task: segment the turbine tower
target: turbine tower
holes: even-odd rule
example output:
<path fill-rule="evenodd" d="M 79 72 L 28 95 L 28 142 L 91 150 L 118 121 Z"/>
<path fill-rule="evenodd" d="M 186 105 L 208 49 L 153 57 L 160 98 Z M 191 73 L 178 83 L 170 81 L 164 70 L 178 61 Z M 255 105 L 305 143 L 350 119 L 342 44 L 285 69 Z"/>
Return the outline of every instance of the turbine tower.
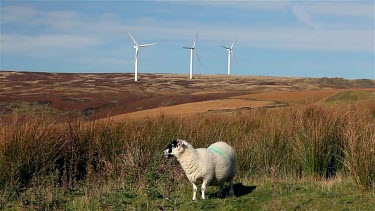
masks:
<path fill-rule="evenodd" d="M 191 47 L 184 47 L 182 48 L 189 49 L 190 51 L 190 79 L 192 79 L 193 73 L 193 52 L 194 52 L 199 61 L 199 63 L 201 63 L 200 59 L 198 55 L 195 50 L 196 41 L 198 36 L 198 33 L 197 33 L 195 38 L 193 42 L 193 46 Z"/>
<path fill-rule="evenodd" d="M 233 50 L 234 40 L 231 45 L 231 47 L 221 46 L 226 49 L 228 53 L 228 75 L 230 75 L 231 71 L 230 73 L 231 65 L 231 56 L 232 56 L 234 60 L 235 58 L 233 52 Z"/>
<path fill-rule="evenodd" d="M 147 44 L 143 44 L 139 45 L 130 33 L 129 34 L 130 38 L 132 39 L 135 45 L 134 44 L 135 52 L 135 72 L 134 70 L 135 74 L 135 81 L 138 81 L 138 56 L 139 50 L 141 47 L 152 46 L 150 45 L 155 45 L 156 43 Z"/>

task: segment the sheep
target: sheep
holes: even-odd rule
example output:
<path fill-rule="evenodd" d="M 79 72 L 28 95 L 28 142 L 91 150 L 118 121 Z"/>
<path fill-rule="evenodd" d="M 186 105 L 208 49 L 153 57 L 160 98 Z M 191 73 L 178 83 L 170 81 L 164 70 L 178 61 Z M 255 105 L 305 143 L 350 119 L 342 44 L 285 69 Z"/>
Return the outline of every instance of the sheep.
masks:
<path fill-rule="evenodd" d="M 198 191 L 197 185 L 202 184 L 201 189 L 202 199 L 205 199 L 205 191 L 207 186 L 219 186 L 219 194 L 221 194 L 225 182 L 229 182 L 230 188 L 230 196 L 234 196 L 233 183 L 233 178 L 235 175 L 235 152 L 231 146 L 224 142 L 217 142 L 211 145 L 207 148 L 202 148 L 194 149 L 192 145 L 185 141 L 177 139 L 171 142 L 164 150 L 164 156 L 167 158 L 172 157 L 176 157 L 185 172 L 186 176 L 193 186 L 193 201 L 196 201 L 196 194 Z"/>

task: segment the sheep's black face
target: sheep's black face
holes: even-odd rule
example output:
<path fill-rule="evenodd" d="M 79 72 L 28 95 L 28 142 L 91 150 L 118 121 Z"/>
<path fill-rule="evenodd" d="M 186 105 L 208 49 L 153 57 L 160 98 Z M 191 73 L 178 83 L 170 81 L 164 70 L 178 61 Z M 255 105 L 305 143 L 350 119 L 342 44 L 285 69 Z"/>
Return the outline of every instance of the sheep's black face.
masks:
<path fill-rule="evenodd" d="M 173 157 L 172 151 L 174 151 L 172 150 L 178 147 L 178 140 L 174 140 L 164 149 L 163 153 L 164 151 L 164 156 L 167 158 Z"/>

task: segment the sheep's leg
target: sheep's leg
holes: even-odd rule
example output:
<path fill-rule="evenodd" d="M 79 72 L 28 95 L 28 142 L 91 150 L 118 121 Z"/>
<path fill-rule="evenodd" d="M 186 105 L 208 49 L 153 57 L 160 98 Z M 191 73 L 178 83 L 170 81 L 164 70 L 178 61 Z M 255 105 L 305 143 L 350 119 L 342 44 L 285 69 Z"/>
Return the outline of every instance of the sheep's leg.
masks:
<path fill-rule="evenodd" d="M 205 197 L 205 192 L 207 185 L 208 182 L 204 180 L 201 187 L 202 198 L 204 201 Z"/>
<path fill-rule="evenodd" d="M 219 190 L 217 198 L 218 196 L 219 198 L 223 196 L 223 190 L 224 186 L 222 183 L 219 187 Z"/>
<path fill-rule="evenodd" d="M 191 200 L 195 201 L 196 199 L 196 195 L 198 191 L 197 185 L 193 183 L 192 182 L 193 188 L 193 199 Z"/>
<path fill-rule="evenodd" d="M 229 182 L 230 189 L 229 194 L 229 196 L 233 197 L 234 195 L 233 183 L 233 179 L 232 178 Z"/>

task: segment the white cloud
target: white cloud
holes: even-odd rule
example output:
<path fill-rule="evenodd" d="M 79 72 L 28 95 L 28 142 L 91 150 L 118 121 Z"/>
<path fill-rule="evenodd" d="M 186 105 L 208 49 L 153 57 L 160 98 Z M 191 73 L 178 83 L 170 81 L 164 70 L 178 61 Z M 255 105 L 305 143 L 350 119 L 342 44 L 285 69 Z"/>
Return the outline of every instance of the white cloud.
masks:
<path fill-rule="evenodd" d="M 307 2 L 303 2 L 297 3 L 293 5 L 291 10 L 297 19 L 299 21 L 307 26 L 314 28 L 312 29 L 331 28 L 350 28 L 371 27 L 373 30 L 374 24 L 374 17 L 375 11 L 374 4 L 365 4 L 358 2 L 345 2 L 313 2 L 315 3 Z M 347 23 L 344 21 L 349 19 L 353 22 L 351 23 Z M 361 23 L 362 26 L 358 26 L 357 23 Z"/>
<path fill-rule="evenodd" d="M 295 5 L 292 7 L 292 11 L 293 13 L 300 22 L 314 29 L 319 29 L 319 26 L 312 20 L 310 15 L 304 10 L 304 8 L 299 5 Z"/>
<path fill-rule="evenodd" d="M 28 6 L 7 6 L 5 7 L 0 7 L 2 23 L 3 22 L 20 22 L 26 20 L 31 20 L 28 18 L 38 16 L 38 11 Z"/>
<path fill-rule="evenodd" d="M 211 0 L 207 1 L 188 1 L 183 3 L 188 4 L 202 6 L 215 7 L 228 8 L 232 8 L 250 10 L 270 10 L 274 11 L 281 10 L 286 10 L 292 3 L 292 1 L 286 0 L 278 0 L 280 1 L 268 0 L 261 1 L 257 0 L 239 0 L 235 1 L 219 0 Z"/>
<path fill-rule="evenodd" d="M 314 3 L 308 2 L 303 2 L 294 4 L 291 11 L 295 16 L 298 21 L 314 30 L 302 30 L 300 29 L 293 31 L 294 42 L 289 42 L 288 46 L 293 47 L 300 47 L 314 50 L 333 50 L 356 51 L 363 51 L 374 52 L 374 32 L 373 28 L 374 24 L 374 4 L 365 4 L 349 2 L 318 2 Z M 363 20 L 361 22 L 345 23 L 346 18 L 359 18 Z M 329 19 L 335 18 L 335 21 L 323 21 L 322 18 Z M 359 26 L 355 23 L 362 23 L 362 26 Z M 286 36 L 284 40 L 288 40 Z"/>
<path fill-rule="evenodd" d="M 256 42 L 260 43 L 259 45 L 263 47 L 274 48 L 280 48 L 301 49 L 308 50 L 341 51 L 362 51 L 373 52 L 373 48 L 370 44 L 372 39 L 371 33 L 367 31 L 360 31 L 362 30 L 354 31 L 335 30 L 315 31 L 309 30 L 289 29 L 291 30 L 283 29 L 278 29 L 274 30 L 262 31 L 259 33 L 259 37 L 264 37 L 258 41 L 255 37 Z"/>
<path fill-rule="evenodd" d="M 207 1 L 195 1 L 183 2 L 189 4 L 205 6 L 216 7 L 221 7 L 246 9 L 275 11 L 279 10 L 286 10 L 296 5 L 300 6 L 307 10 L 307 12 L 311 12 L 315 14 L 323 15 L 336 16 L 356 17 L 373 18 L 374 16 L 374 3 L 370 1 L 365 2 L 360 0 L 327 0 L 323 1 L 317 0 L 265 0 L 261 1 L 257 0 L 240 0 L 236 1 L 218 0 L 211 0 Z"/>
<path fill-rule="evenodd" d="M 60 34 L 54 35 L 49 34 L 49 35 L 32 36 L 15 34 L 5 34 L 1 36 L 1 49 L 3 52 L 17 54 L 24 54 L 33 55 L 37 53 L 45 52 L 50 51 L 65 51 L 71 49 L 76 49 L 83 48 L 96 45 L 102 43 L 100 39 L 93 37 L 74 35 L 64 35 Z"/>
<path fill-rule="evenodd" d="M 218 43 L 224 39 L 229 40 L 233 39 L 234 31 L 240 47 L 276 48 L 293 49 L 331 51 L 355 51 L 359 52 L 363 51 L 368 52 L 374 52 L 373 41 L 374 32 L 363 30 L 332 30 L 316 31 L 311 29 L 289 28 L 267 28 L 245 29 L 238 28 L 234 29 L 232 28 L 229 32 L 224 32 L 219 28 L 208 28 L 207 30 L 201 33 L 200 40 L 208 39 L 211 40 L 216 40 Z"/>
<path fill-rule="evenodd" d="M 81 64 L 95 66 L 101 66 L 105 67 L 112 66 L 122 67 L 132 65 L 134 61 L 131 59 L 120 58 L 110 57 L 102 57 L 92 56 L 88 55 L 88 56 L 84 58 L 80 58 L 74 59 L 76 62 Z"/>
<path fill-rule="evenodd" d="M 322 23 L 316 22 L 313 17 L 318 14 L 345 15 L 341 10 L 348 11 L 348 5 L 355 6 L 348 12 L 351 16 L 368 17 L 368 9 L 372 5 L 358 5 L 350 3 L 295 3 L 292 7 L 291 2 L 282 2 L 278 3 L 270 2 L 263 3 L 255 2 L 220 2 L 211 4 L 220 5 L 246 5 L 276 9 L 284 9 L 289 6 L 292 12 L 299 21 L 310 27 L 295 28 L 288 26 L 270 27 L 272 26 L 254 27 L 223 25 L 212 25 L 205 23 L 175 20 L 162 20 L 150 17 L 140 17 L 136 25 L 125 23 L 115 14 L 105 13 L 94 18 L 74 11 L 50 11 L 46 12 L 34 9 L 32 7 L 8 6 L 1 9 L 3 22 L 10 22 L 19 24 L 32 23 L 31 27 L 38 26 L 44 26 L 48 31 L 53 33 L 42 32 L 38 35 L 30 35 L 11 33 L 3 35 L 1 39 L 2 51 L 13 53 L 25 53 L 29 54 L 38 51 L 73 49 L 89 47 L 119 40 L 123 41 L 127 39 L 130 43 L 120 43 L 125 46 L 132 43 L 126 32 L 132 32 L 139 42 L 160 42 L 177 42 L 183 45 L 190 44 L 196 31 L 200 30 L 199 42 L 220 42 L 235 39 L 243 46 L 250 46 L 264 48 L 284 48 L 312 50 L 355 51 L 373 52 L 373 30 L 347 28 L 333 29 L 321 27 Z"/>
<path fill-rule="evenodd" d="M 41 28 L 45 28 L 49 30 L 57 30 L 61 32 L 66 32 L 73 33 L 76 31 L 80 32 L 82 28 L 83 29 L 87 28 L 88 26 L 92 26 L 92 23 L 95 23 L 95 19 L 88 17 L 75 11 L 68 10 L 50 11 L 43 11 L 35 9 L 30 6 L 7 6 L 1 8 L 2 16 L 2 24 L 6 24 L 21 25 L 26 29 L 30 28 L 32 30 L 38 27 Z"/>
<path fill-rule="evenodd" d="M 352 1 L 354 2 L 346 1 L 342 2 L 336 1 L 338 2 L 319 2 L 312 4 L 305 4 L 305 6 L 308 11 L 318 15 L 341 16 L 351 17 L 370 18 L 374 19 L 374 3 L 369 3 L 365 4 L 360 2 Z"/>

